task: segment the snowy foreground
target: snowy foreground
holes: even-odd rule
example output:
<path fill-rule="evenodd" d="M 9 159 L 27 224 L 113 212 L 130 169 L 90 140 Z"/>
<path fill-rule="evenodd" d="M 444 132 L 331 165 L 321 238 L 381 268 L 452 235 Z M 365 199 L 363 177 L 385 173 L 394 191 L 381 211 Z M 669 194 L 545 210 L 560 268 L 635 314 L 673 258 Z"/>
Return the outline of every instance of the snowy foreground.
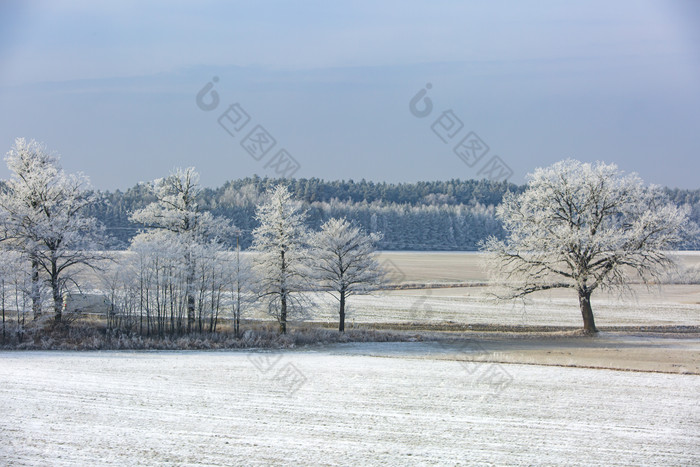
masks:
<path fill-rule="evenodd" d="M 489 363 L 467 363 L 433 358 L 441 350 L 436 343 L 396 343 L 388 344 L 347 344 L 312 350 L 279 353 L 257 352 L 100 352 L 78 353 L 48 352 L 0 353 L 0 393 L 2 412 L 0 419 L 0 464 L 19 465 L 248 465 L 277 464 L 298 465 L 429 464 L 452 465 L 520 464 L 619 465 L 700 465 L 700 376 Z"/>

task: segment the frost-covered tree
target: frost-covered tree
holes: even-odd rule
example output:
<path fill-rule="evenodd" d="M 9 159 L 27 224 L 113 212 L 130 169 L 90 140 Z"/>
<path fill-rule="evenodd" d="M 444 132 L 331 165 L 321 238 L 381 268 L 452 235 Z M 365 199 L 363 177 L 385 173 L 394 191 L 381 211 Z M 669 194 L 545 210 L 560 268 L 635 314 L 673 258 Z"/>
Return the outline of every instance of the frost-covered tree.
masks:
<path fill-rule="evenodd" d="M 139 323 L 139 287 L 139 277 L 137 265 L 137 257 L 131 254 L 122 251 L 112 252 L 113 259 L 111 267 L 106 268 L 101 277 L 101 290 L 108 299 L 105 319 L 107 333 L 114 329 L 119 329 L 129 333 L 137 330 Z"/>
<path fill-rule="evenodd" d="M 240 337 L 240 324 L 243 307 L 251 304 L 254 300 L 254 295 L 251 290 L 255 277 L 253 273 L 250 259 L 247 254 L 241 254 L 240 245 L 237 240 L 236 252 L 234 257 L 229 259 L 226 266 L 228 279 L 226 284 L 230 299 L 230 308 L 232 312 L 234 336 Z"/>
<path fill-rule="evenodd" d="M 185 279 L 189 275 L 185 267 L 185 249 L 183 244 L 175 233 L 160 229 L 141 233 L 133 238 L 129 250 L 135 255 L 132 259 L 137 272 L 140 315 L 139 332 L 149 335 L 179 334 L 186 330 L 187 301 Z M 193 282 L 190 290 L 194 290 Z"/>
<path fill-rule="evenodd" d="M 94 202 L 94 195 L 87 190 L 88 180 L 83 174 L 74 175 L 66 174 L 59 165 L 58 158 L 50 153 L 44 145 L 35 141 L 18 138 L 5 159 L 12 174 L 0 193 L 0 210 L 2 214 L 4 241 L 5 246 L 21 252 L 31 264 L 31 299 L 35 320 L 41 313 L 41 281 L 45 281 L 51 288 L 55 320 L 60 322 L 62 316 L 63 294 L 70 283 L 77 285 L 76 273 L 84 266 L 95 268 L 104 257 L 99 251 L 104 237 L 104 231 L 95 219 L 85 214 L 86 208 Z"/>
<path fill-rule="evenodd" d="M 634 276 L 645 283 L 657 280 L 671 262 L 664 252 L 681 242 L 690 225 L 685 211 L 670 203 L 658 187 L 644 185 L 635 174 L 625 175 L 614 165 L 582 163 L 574 160 L 565 160 L 546 168 L 537 169 L 531 176 L 526 190 L 520 195 L 507 194 L 497 211 L 508 233 L 505 240 L 488 239 L 484 247 L 489 253 L 496 279 L 504 282 L 508 290 L 507 297 L 513 298 L 539 291 L 557 288 L 571 288 L 577 292 L 585 332 L 597 333 L 590 298 L 595 289 L 609 287 L 625 287 Z"/>
<path fill-rule="evenodd" d="M 9 249 L 2 249 L 2 260 L 0 264 L 0 306 L 2 306 L 3 324 L 3 342 L 6 337 L 6 329 L 5 317 L 10 315 L 10 310 L 14 311 L 16 331 L 15 335 L 20 342 L 22 340 L 25 318 L 31 308 L 32 301 L 30 296 L 32 289 L 31 281 L 30 264 L 25 255 L 20 251 Z M 43 291 L 47 288 L 42 281 L 42 295 L 48 295 Z"/>
<path fill-rule="evenodd" d="M 19 314 L 22 307 L 19 306 L 19 296 L 22 291 L 22 281 L 28 276 L 22 273 L 27 269 L 27 263 L 25 259 L 21 257 L 21 253 L 10 250 L 2 250 L 2 260 L 0 263 L 0 307 L 2 310 L 2 342 L 5 343 L 7 335 L 6 328 L 6 318 L 10 309 L 16 308 L 18 312 L 17 325 L 19 326 L 21 320 Z M 13 304 L 13 297 L 17 298 Z"/>
<path fill-rule="evenodd" d="M 375 233 L 367 235 L 357 227 L 352 225 L 345 219 L 338 219 L 332 218 L 322 225 L 321 230 L 312 236 L 312 251 L 314 277 L 323 289 L 327 291 L 339 301 L 339 331 L 344 332 L 346 302 L 347 298 L 356 293 L 373 289 L 382 282 L 385 275 L 376 258 L 376 244 L 382 237 Z"/>
<path fill-rule="evenodd" d="M 307 264 L 308 254 L 306 229 L 304 225 L 305 214 L 285 186 L 279 185 L 267 190 L 268 201 L 258 206 L 256 210 L 256 218 L 260 224 L 253 232 L 253 250 L 257 252 L 254 262 L 254 268 L 258 276 L 257 294 L 266 304 L 269 312 L 278 320 L 280 332 L 286 334 L 288 314 L 300 304 L 298 293 L 306 288 L 309 275 Z"/>
<path fill-rule="evenodd" d="M 185 279 L 185 296 L 187 312 L 187 332 L 194 330 L 195 324 L 196 295 L 195 284 L 197 269 L 196 257 L 194 250 L 197 246 L 209 243 L 231 234 L 234 230 L 230 222 L 200 209 L 197 200 L 200 193 L 199 176 L 193 167 L 185 169 L 175 169 L 168 177 L 154 181 L 152 188 L 156 201 L 141 209 L 134 212 L 131 216 L 132 222 L 140 223 L 150 228 L 174 234 L 174 239 L 167 240 L 180 242 L 183 252 Z"/>

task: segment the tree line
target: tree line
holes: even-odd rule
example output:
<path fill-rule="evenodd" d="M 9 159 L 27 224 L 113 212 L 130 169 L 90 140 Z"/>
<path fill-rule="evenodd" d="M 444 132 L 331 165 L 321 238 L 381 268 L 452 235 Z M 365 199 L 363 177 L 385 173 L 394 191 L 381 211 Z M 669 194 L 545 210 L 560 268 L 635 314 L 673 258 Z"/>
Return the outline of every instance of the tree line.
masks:
<path fill-rule="evenodd" d="M 472 251 L 477 249 L 480 241 L 491 235 L 503 236 L 500 223 L 495 216 L 495 208 L 508 190 L 519 192 L 521 187 L 503 182 L 454 180 L 446 182 L 427 182 L 399 184 L 376 183 L 369 181 L 340 181 L 328 182 L 317 179 L 301 179 L 295 180 L 262 178 L 255 176 L 228 182 L 218 189 L 203 188 L 198 195 L 198 203 L 201 209 L 226 218 L 239 227 L 239 237 L 228 236 L 223 240 L 231 246 L 237 241 L 244 250 L 253 244 L 252 232 L 258 225 L 255 215 L 255 208 L 269 188 L 283 184 L 309 213 L 305 219 L 306 227 L 314 231 L 331 218 L 344 217 L 370 232 L 383 232 L 378 248 L 386 250 L 435 250 Z M 96 201 L 87 211 L 104 225 L 111 238 L 110 249 L 125 249 L 141 227 L 130 220 L 130 213 L 143 207 L 153 201 L 153 192 L 143 183 L 124 191 L 96 191 Z"/>
<path fill-rule="evenodd" d="M 286 333 L 288 318 L 304 310 L 305 293 L 328 292 L 339 300 L 339 330 L 344 332 L 345 302 L 353 293 L 382 286 L 385 275 L 376 258 L 376 243 L 382 235 L 366 232 L 345 218 L 330 218 L 314 232 L 306 227 L 307 212 L 284 185 L 270 186 L 255 206 L 256 229 L 251 231 L 253 258 L 241 258 L 240 245 L 234 251 L 222 239 L 240 236 L 240 231 L 229 219 L 200 208 L 201 190 L 198 173 L 192 168 L 174 170 L 171 174 L 150 184 L 148 191 L 151 202 L 129 214 L 130 221 L 141 226 L 124 253 L 110 253 L 102 250 L 108 239 L 102 224 L 88 212 L 97 195 L 87 189 L 85 177 L 65 173 L 54 156 L 40 143 L 18 139 L 6 158 L 12 174 L 0 193 L 0 217 L 3 264 L 0 288 L 4 334 L 7 305 L 13 301 L 19 330 L 31 306 L 31 322 L 41 323 L 44 308 L 51 307 L 53 325 L 62 324 L 71 293 L 91 288 L 108 297 L 107 329 L 162 336 L 216 331 L 222 311 L 232 316 L 234 333 L 239 336 L 242 309 L 254 303 L 277 319 L 280 333 Z"/>
<path fill-rule="evenodd" d="M 250 248 L 253 241 L 252 232 L 258 225 L 255 215 L 255 208 L 270 187 L 284 185 L 308 212 L 305 222 L 308 229 L 315 230 L 330 218 L 345 217 L 368 232 L 382 232 L 383 236 L 377 246 L 384 250 L 470 251 L 478 250 L 480 243 L 492 235 L 503 240 L 505 233 L 496 211 L 506 193 L 521 194 L 527 186 L 484 180 L 457 180 L 393 184 L 368 181 L 326 181 L 315 178 L 288 180 L 254 176 L 231 181 L 218 188 L 204 188 L 200 190 L 197 201 L 201 209 L 228 219 L 239 228 L 239 237 L 229 236 L 223 239 L 228 245 L 234 245 L 237 239 L 243 250 Z M 146 206 L 154 200 L 149 184 L 141 183 L 125 191 L 95 191 L 95 201 L 88 209 L 89 214 L 97 219 L 104 225 L 111 240 L 108 247 L 112 249 L 125 249 L 142 226 L 130 220 L 130 213 Z M 690 218 L 700 222 L 700 190 L 666 189 L 665 193 L 679 206 L 687 205 L 691 207 Z M 686 244 L 689 248 L 696 245 Z"/>

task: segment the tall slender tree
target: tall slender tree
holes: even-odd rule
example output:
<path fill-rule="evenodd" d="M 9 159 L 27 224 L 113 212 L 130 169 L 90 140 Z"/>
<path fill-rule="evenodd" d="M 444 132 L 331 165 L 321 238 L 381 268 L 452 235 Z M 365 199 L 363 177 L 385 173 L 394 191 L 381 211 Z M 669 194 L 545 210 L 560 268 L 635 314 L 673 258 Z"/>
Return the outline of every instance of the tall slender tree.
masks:
<path fill-rule="evenodd" d="M 241 253 L 240 248 L 239 236 L 237 234 L 236 249 L 234 257 L 229 259 L 227 267 L 228 274 L 227 287 L 231 298 L 230 307 L 232 311 L 234 334 L 236 337 L 240 337 L 241 331 L 240 326 L 243 307 L 248 305 L 253 301 L 254 297 L 250 292 L 255 278 L 251 268 L 251 263 L 249 255 Z"/>
<path fill-rule="evenodd" d="M 299 293 L 308 287 L 309 270 L 307 265 L 308 255 L 307 238 L 308 234 L 304 225 L 305 214 L 285 186 L 279 185 L 266 191 L 269 200 L 256 208 L 256 218 L 260 224 L 253 232 L 253 250 L 257 252 L 254 262 L 254 267 L 258 275 L 257 296 L 266 303 L 268 311 L 278 320 L 280 333 L 287 333 L 288 314 L 300 305 Z"/>

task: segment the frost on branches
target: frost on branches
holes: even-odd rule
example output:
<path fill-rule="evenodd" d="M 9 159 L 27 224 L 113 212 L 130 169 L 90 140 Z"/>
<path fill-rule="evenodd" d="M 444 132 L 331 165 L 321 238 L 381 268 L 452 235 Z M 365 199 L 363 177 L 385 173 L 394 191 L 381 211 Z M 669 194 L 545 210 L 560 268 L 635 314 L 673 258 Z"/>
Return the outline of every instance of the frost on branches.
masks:
<path fill-rule="evenodd" d="M 258 252 L 254 260 L 254 267 L 258 277 L 257 296 L 266 304 L 268 312 L 278 320 L 280 332 L 286 333 L 288 316 L 291 312 L 301 310 L 299 293 L 308 288 L 309 271 L 308 266 L 308 248 L 306 244 L 307 232 L 305 225 L 305 214 L 285 186 L 281 185 L 267 190 L 268 201 L 258 206 L 256 210 L 256 218 L 260 224 L 253 232 L 253 250 Z"/>
<path fill-rule="evenodd" d="M 144 283 L 148 285 L 155 283 L 157 294 L 165 283 L 171 292 L 167 300 L 157 300 L 156 311 L 159 317 L 155 322 L 159 332 L 168 327 L 171 333 L 193 332 L 197 327 L 201 333 L 204 326 L 202 311 L 203 307 L 201 285 L 207 276 L 212 275 L 212 281 L 217 283 L 212 294 L 218 296 L 222 287 L 218 268 L 223 247 L 220 238 L 235 233 L 235 228 L 226 220 L 200 210 L 197 201 L 200 192 L 199 177 L 194 168 L 175 169 L 168 177 L 154 181 L 152 188 L 156 201 L 132 214 L 131 221 L 145 225 L 151 230 L 135 236 L 130 249 L 137 252 L 142 260 L 139 266 L 142 274 L 152 270 L 154 276 Z M 183 330 L 181 314 L 183 307 L 186 311 L 187 327 Z M 164 303 L 170 303 L 169 318 L 165 318 L 167 310 L 160 310 Z M 151 322 L 150 313 L 147 322 Z"/>
<path fill-rule="evenodd" d="M 55 319 L 59 323 L 62 317 L 63 293 L 67 291 L 69 284 L 76 284 L 76 274 L 82 265 L 95 269 L 97 262 L 105 258 L 99 252 L 104 236 L 103 229 L 94 218 L 84 215 L 85 208 L 94 202 L 94 195 L 87 190 L 89 180 L 81 174 L 75 175 L 66 174 L 61 168 L 56 157 L 49 153 L 44 144 L 18 137 L 5 159 L 12 174 L 0 193 L 0 208 L 3 226 L 3 247 L 19 252 L 30 265 L 31 285 L 30 295 L 35 319 L 41 315 L 41 286 L 43 281 L 50 287 Z"/>
<path fill-rule="evenodd" d="M 382 238 L 377 234 L 366 235 L 357 227 L 353 226 L 345 219 L 331 219 L 321 226 L 321 230 L 312 236 L 312 255 L 314 262 L 314 279 L 318 280 L 321 287 L 333 295 L 339 302 L 339 331 L 344 332 L 346 299 L 356 293 L 373 289 L 382 282 L 385 275 L 376 258 L 376 243 Z"/>
<path fill-rule="evenodd" d="M 597 333 L 590 301 L 592 292 L 603 287 L 625 287 L 634 277 L 648 284 L 656 280 L 672 262 L 664 253 L 682 241 L 691 228 L 687 212 L 670 203 L 658 187 L 645 185 L 635 174 L 623 175 L 616 165 L 582 163 L 574 160 L 565 160 L 546 168 L 537 169 L 531 176 L 526 191 L 518 196 L 507 194 L 497 211 L 508 234 L 504 242 L 491 237 L 484 245 L 486 251 L 491 253 L 489 260 L 494 278 L 507 287 L 506 298 L 513 298 L 539 291 L 557 288 L 571 288 L 577 292 L 585 332 Z"/>

